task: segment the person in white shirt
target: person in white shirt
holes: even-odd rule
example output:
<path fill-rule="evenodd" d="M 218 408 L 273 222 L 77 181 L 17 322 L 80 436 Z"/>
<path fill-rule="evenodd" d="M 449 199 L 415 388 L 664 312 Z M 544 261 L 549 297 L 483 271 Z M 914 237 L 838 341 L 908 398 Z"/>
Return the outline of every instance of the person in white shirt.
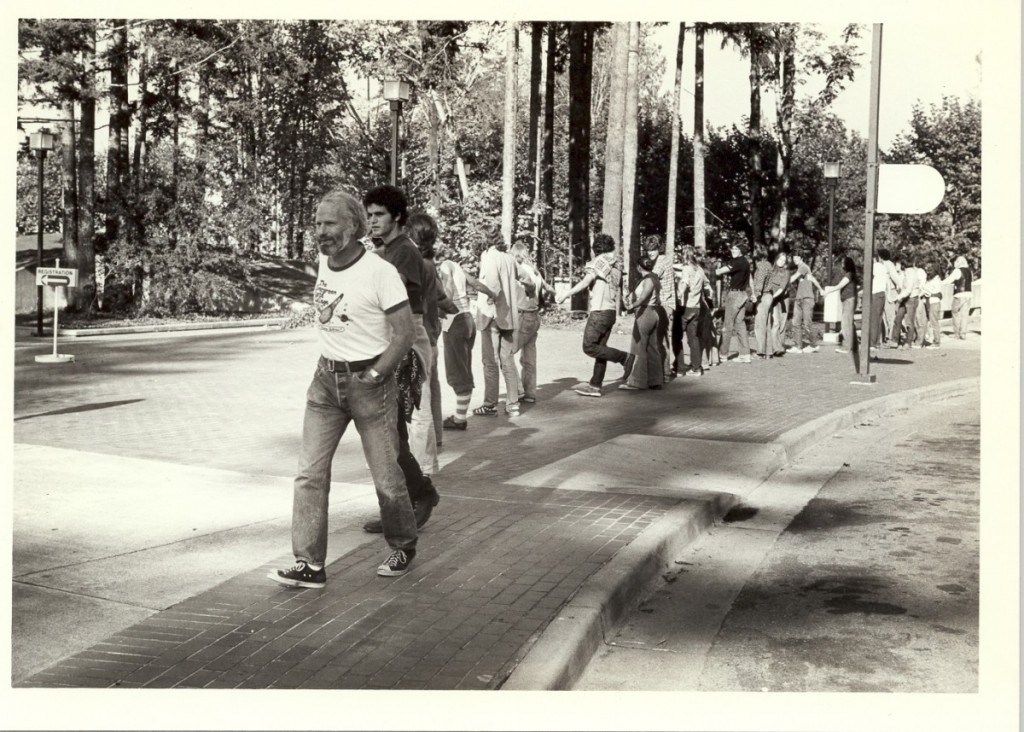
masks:
<path fill-rule="evenodd" d="M 324 588 L 328 532 L 328 502 L 333 455 L 348 425 L 356 424 L 377 495 L 384 537 L 392 552 L 376 571 L 381 576 L 394 577 L 405 573 L 417 550 L 417 520 L 399 463 L 398 402 L 394 372 L 415 341 L 415 329 L 407 291 L 395 266 L 368 252 L 358 240 L 368 232 L 362 204 L 347 193 L 337 191 L 324 196 L 316 210 L 315 223 L 320 258 L 314 298 L 320 355 L 315 375 L 307 392 L 298 474 L 294 483 L 292 530 L 293 567 L 267 574 L 271 580 L 290 587 Z"/>
<path fill-rule="evenodd" d="M 930 335 L 926 349 L 936 349 L 941 347 L 941 328 L 939 322 L 941 317 L 942 289 L 943 283 L 938 273 L 938 266 L 934 264 L 929 264 L 926 273 L 927 278 L 921 288 L 922 292 L 922 297 L 925 301 L 927 310 L 928 326 L 922 334 L 922 345 L 925 341 L 925 336 Z"/>
<path fill-rule="evenodd" d="M 909 262 L 909 266 L 902 271 L 901 289 L 898 293 L 896 299 L 897 308 L 889 343 L 890 348 L 899 348 L 902 343 L 902 327 L 906 322 L 907 332 L 905 343 L 908 348 L 915 344 L 917 339 L 916 315 L 921 283 L 919 277 L 918 270 L 913 262 Z"/>
<path fill-rule="evenodd" d="M 499 390 L 498 376 L 499 368 L 504 377 L 506 392 L 506 414 L 511 417 L 519 416 L 519 376 L 513 359 L 515 333 L 518 328 L 519 315 L 516 300 L 515 283 L 517 278 L 516 261 L 508 252 L 500 227 L 492 226 L 487 229 L 485 236 L 486 249 L 481 255 L 479 273 L 479 279 L 497 298 L 481 292 L 478 298 L 477 326 L 482 338 L 482 358 L 484 370 L 484 403 L 472 412 L 479 416 L 496 416 Z"/>
<path fill-rule="evenodd" d="M 875 254 L 872 270 L 871 299 L 871 315 L 869 327 L 869 346 L 871 351 L 875 350 L 881 345 L 883 316 L 886 305 L 887 293 L 892 284 L 890 255 L 887 249 L 880 249 Z"/>

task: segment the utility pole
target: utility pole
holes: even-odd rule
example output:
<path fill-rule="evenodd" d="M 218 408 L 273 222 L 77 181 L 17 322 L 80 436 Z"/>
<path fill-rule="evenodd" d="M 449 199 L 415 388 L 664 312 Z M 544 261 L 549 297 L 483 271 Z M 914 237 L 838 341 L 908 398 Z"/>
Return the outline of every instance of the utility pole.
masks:
<path fill-rule="evenodd" d="M 871 350 L 870 346 L 871 334 L 875 214 L 877 205 L 879 172 L 878 153 L 878 138 L 881 58 L 882 44 L 882 23 L 873 24 L 872 39 L 871 83 L 869 110 L 869 129 L 867 171 L 866 215 L 864 249 L 864 260 L 862 290 L 862 303 L 861 373 L 859 379 L 852 383 L 873 384 L 877 379 L 870 372 Z"/>

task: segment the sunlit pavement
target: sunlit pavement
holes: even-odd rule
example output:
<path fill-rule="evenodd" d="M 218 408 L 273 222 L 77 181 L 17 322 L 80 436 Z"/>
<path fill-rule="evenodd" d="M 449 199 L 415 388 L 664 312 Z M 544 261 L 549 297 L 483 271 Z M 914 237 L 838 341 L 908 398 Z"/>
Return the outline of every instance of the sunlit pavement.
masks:
<path fill-rule="evenodd" d="M 15 349 L 14 681 L 20 685 L 371 688 L 498 688 L 573 593 L 647 527 L 684 499 L 629 480 L 645 453 L 624 461 L 594 490 L 517 479 L 626 435 L 767 444 L 787 430 L 835 409 L 890 393 L 979 374 L 980 335 L 936 351 L 883 351 L 874 386 L 851 385 L 850 358 L 827 350 L 758 363 L 715 367 L 702 379 L 679 378 L 660 391 L 626 393 L 607 382 L 603 399 L 581 398 L 570 389 L 590 374 L 577 332 L 542 330 L 539 342 L 539 399 L 519 417 L 473 417 L 467 432 L 446 432 L 437 484 L 444 498 L 423 533 L 411 573 L 394 581 L 376 577 L 374 569 L 387 552 L 383 541 L 358 529 L 374 512 L 372 489 L 355 433 L 345 437 L 333 464 L 331 551 L 326 590 L 288 591 L 265 580 L 266 571 L 289 564 L 291 481 L 297 454 L 305 390 L 314 367 L 317 348 L 312 330 L 118 337 L 64 341 L 60 350 L 77 356 L 73 365 L 45 366 L 32 361 L 51 344 L 21 339 Z M 445 414 L 455 406 L 452 392 L 443 386 Z M 628 348 L 628 335 L 617 332 L 610 343 Z M 72 631 L 55 641 L 54 623 Z M 610 365 L 608 377 L 617 378 L 622 368 Z"/>

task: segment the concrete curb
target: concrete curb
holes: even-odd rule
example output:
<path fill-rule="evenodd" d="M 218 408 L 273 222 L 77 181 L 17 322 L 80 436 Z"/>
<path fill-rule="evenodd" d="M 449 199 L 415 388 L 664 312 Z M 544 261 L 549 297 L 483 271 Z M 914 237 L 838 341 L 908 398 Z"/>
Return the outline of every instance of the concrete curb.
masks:
<path fill-rule="evenodd" d="M 103 328 L 61 329 L 58 338 L 74 338 L 94 336 L 120 335 L 188 331 L 218 330 L 227 329 L 267 327 L 280 327 L 289 320 L 285 317 L 280 318 L 254 319 L 253 320 L 176 323 L 161 325 L 122 326 Z M 24 329 L 34 332 L 34 328 Z M 52 329 L 48 336 L 52 338 Z"/>
<path fill-rule="evenodd" d="M 735 495 L 719 493 L 704 501 L 689 501 L 678 504 L 614 556 L 611 561 L 591 576 L 542 632 L 502 686 L 501 690 L 563 690 L 571 688 L 607 636 L 668 566 L 669 562 L 701 534 L 720 520 L 739 500 Z M 971 377 L 893 393 L 837 410 L 785 432 L 772 442 L 783 448 L 785 456 L 780 467 L 790 464 L 798 455 L 828 436 L 862 421 L 923 400 L 934 400 L 962 395 L 980 387 L 980 377 Z"/>

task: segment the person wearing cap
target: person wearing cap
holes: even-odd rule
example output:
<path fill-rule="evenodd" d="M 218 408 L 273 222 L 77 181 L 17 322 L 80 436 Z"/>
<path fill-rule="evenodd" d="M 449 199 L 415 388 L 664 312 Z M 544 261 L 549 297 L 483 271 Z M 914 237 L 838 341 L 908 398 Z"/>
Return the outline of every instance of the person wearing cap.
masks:
<path fill-rule="evenodd" d="M 750 294 L 750 284 L 751 272 L 749 260 L 743 256 L 741 245 L 733 244 L 730 249 L 732 260 L 715 270 L 717 274 L 723 278 L 723 297 L 725 308 L 720 349 L 721 360 L 728 361 L 734 332 L 739 344 L 739 351 L 735 363 L 751 363 L 746 318 L 746 309 Z"/>
<path fill-rule="evenodd" d="M 400 419 L 395 372 L 415 341 L 415 328 L 407 291 L 395 266 L 368 252 L 358 239 L 366 234 L 367 222 L 358 199 L 338 190 L 323 197 L 315 212 L 315 229 L 319 252 L 319 266 L 313 297 L 320 355 L 312 382 L 307 390 L 298 472 L 294 482 L 291 533 L 294 567 L 270 572 L 267 577 L 284 586 L 316 589 L 325 587 L 331 469 L 335 451 L 349 424 L 356 424 L 379 504 L 383 536 L 392 552 L 377 569 L 378 576 L 394 577 L 405 573 L 417 550 L 417 518 L 398 459 Z"/>
<path fill-rule="evenodd" d="M 484 243 L 485 249 L 480 256 L 479 279 L 496 298 L 482 292 L 478 294 L 477 313 L 477 328 L 481 335 L 482 359 L 484 374 L 484 402 L 472 412 L 478 416 L 494 416 L 498 414 L 499 384 L 499 369 L 504 378 L 506 393 L 506 414 L 511 418 L 519 415 L 519 378 L 513 357 L 515 349 L 514 338 L 519 325 L 519 313 L 516 303 L 517 266 L 514 257 L 509 253 L 500 226 L 489 226 L 485 231 Z"/>
<path fill-rule="evenodd" d="M 658 312 L 660 302 L 661 282 L 660 278 L 654 274 L 655 261 L 646 255 L 637 263 L 637 271 L 641 279 L 633 294 L 631 303 L 626 307 L 626 312 L 636 312 L 631 345 L 631 354 L 636 362 L 628 379 L 618 387 L 622 390 L 633 391 L 644 389 L 661 389 L 664 382 L 664 361 L 659 343 L 659 331 L 662 315 Z"/>
<path fill-rule="evenodd" d="M 573 390 L 580 395 L 590 397 L 601 397 L 601 390 L 608 362 L 620 363 L 624 366 L 623 381 L 628 380 L 636 359 L 634 355 L 606 345 L 616 320 L 617 294 L 621 285 L 622 273 L 621 265 L 615 253 L 615 240 L 609 235 L 602 233 L 594 237 L 592 247 L 595 257 L 586 265 L 584 277 L 577 284 L 557 298 L 555 302 L 560 303 L 589 288 L 589 313 L 583 336 L 583 352 L 594 360 L 594 367 L 590 381 L 578 384 Z"/>
<path fill-rule="evenodd" d="M 961 340 L 966 339 L 967 322 L 970 310 L 970 304 L 973 296 L 972 289 L 972 273 L 964 256 L 957 256 L 952 272 L 944 279 L 943 284 L 952 284 L 954 288 L 952 307 L 952 313 L 954 336 Z"/>

